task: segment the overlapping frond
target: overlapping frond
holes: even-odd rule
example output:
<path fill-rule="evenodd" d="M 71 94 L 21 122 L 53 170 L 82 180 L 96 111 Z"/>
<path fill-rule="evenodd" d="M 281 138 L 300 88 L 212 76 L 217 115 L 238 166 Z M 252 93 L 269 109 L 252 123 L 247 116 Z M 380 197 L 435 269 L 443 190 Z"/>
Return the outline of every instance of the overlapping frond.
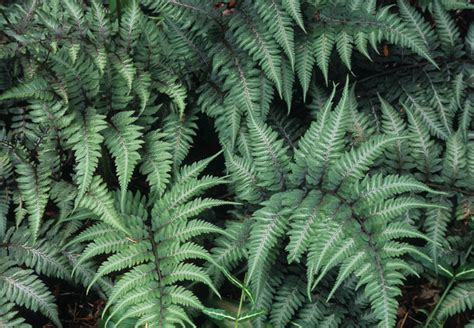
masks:
<path fill-rule="evenodd" d="M 191 289 L 178 284 L 185 281 L 204 283 L 217 294 L 218 293 L 207 271 L 190 261 L 199 260 L 215 263 L 210 253 L 202 246 L 192 241 L 193 237 L 208 233 L 223 233 L 218 227 L 201 220 L 191 219 L 204 211 L 227 203 L 214 199 L 197 197 L 209 188 L 224 183 L 222 179 L 209 176 L 198 177 L 210 161 L 209 159 L 181 169 L 174 184 L 169 178 L 160 182 L 158 192 L 153 195 L 153 203 L 148 203 L 145 197 L 127 191 L 124 199 L 121 192 L 114 198 L 99 182 L 93 181 L 94 194 L 87 193 L 80 205 L 91 209 L 103 223 L 96 224 L 79 234 L 71 243 L 75 244 L 80 243 L 87 245 L 76 265 L 83 263 L 102 253 L 105 257 L 91 281 L 89 287 L 101 279 L 118 272 L 126 272 L 116 279 L 116 284 L 109 297 L 107 305 L 107 320 L 119 325 L 127 320 L 139 325 L 144 324 L 162 326 L 172 325 L 177 321 L 192 322 L 185 308 L 203 309 L 202 304 Z M 149 150 L 170 162 L 168 157 L 159 154 L 160 148 Z M 123 204 L 123 211 L 119 216 L 115 208 Z M 161 142 L 155 137 L 154 142 Z M 166 152 L 168 147 L 160 150 Z"/>
<path fill-rule="evenodd" d="M 57 279 L 80 286 L 104 299 L 103 324 L 121 327 L 237 326 L 274 327 L 391 327 L 410 324 L 412 310 L 404 299 L 412 293 L 403 284 L 407 277 L 443 289 L 433 308 L 417 309 L 417 321 L 426 309 L 426 326 L 468 321 L 465 314 L 472 309 L 472 234 L 474 211 L 473 75 L 474 27 L 466 10 L 474 6 L 458 0 L 316 1 L 284 0 L 255 1 L 143 0 L 102 1 L 96 0 L 34 1 L 2 3 L 0 21 L 0 124 L 0 326 L 29 327 L 28 311 L 37 312 L 59 327 L 61 323 L 53 293 L 46 286 Z"/>

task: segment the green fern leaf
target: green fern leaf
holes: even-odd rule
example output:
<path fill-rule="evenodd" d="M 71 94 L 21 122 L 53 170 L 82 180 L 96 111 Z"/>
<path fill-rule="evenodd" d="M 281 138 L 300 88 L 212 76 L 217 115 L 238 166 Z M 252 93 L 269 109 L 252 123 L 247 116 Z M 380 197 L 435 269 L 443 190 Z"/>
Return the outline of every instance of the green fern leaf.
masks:
<path fill-rule="evenodd" d="M 400 10 L 400 14 L 404 21 L 411 30 L 415 31 L 422 40 L 426 47 L 433 47 L 432 43 L 434 37 L 431 26 L 427 23 L 420 13 L 405 0 L 398 0 L 397 3 Z"/>
<path fill-rule="evenodd" d="M 314 45 L 314 49 L 316 56 L 316 60 L 318 67 L 321 69 L 327 86 L 328 83 L 329 61 L 333 48 L 336 41 L 336 36 L 334 33 L 326 32 L 318 37 L 315 41 Z"/>
<path fill-rule="evenodd" d="M 275 0 L 271 0 L 269 4 L 263 3 L 255 3 L 258 13 L 275 39 L 284 50 L 290 62 L 291 67 L 293 70 L 295 64 L 294 39 L 293 31 L 291 21 L 291 19 L 286 12 L 281 8 L 280 3 Z"/>
<path fill-rule="evenodd" d="M 373 162 L 386 148 L 390 144 L 397 140 L 401 139 L 396 137 L 375 136 L 366 142 L 365 142 L 358 148 L 341 156 L 333 165 L 330 169 L 328 175 L 332 187 L 336 186 L 346 179 L 353 181 L 362 178 Z"/>
<path fill-rule="evenodd" d="M 130 5 L 124 10 L 124 14 L 120 22 L 120 35 L 121 43 L 122 47 L 124 47 L 126 52 L 129 52 L 134 46 L 138 40 L 138 36 L 140 32 L 140 25 L 143 19 L 141 13 L 138 2 L 134 0 L 132 0 Z"/>
<path fill-rule="evenodd" d="M 116 209 L 112 198 L 105 185 L 100 177 L 93 177 L 89 191 L 83 196 L 79 202 L 78 206 L 86 208 L 90 210 L 101 219 L 100 220 L 121 231 L 128 234 L 128 230 L 125 226 L 122 218 Z"/>
<path fill-rule="evenodd" d="M 268 77 L 275 85 L 280 95 L 282 90 L 281 81 L 281 61 L 279 48 L 277 43 L 268 32 L 255 22 L 249 19 L 245 20 L 239 15 L 235 15 L 230 21 L 229 24 L 235 35 L 240 46 L 245 50 L 247 50 L 254 60 L 258 61 L 263 70 Z"/>
<path fill-rule="evenodd" d="M 470 58 L 473 58 L 474 56 L 474 24 L 471 23 L 469 27 L 467 35 L 465 39 L 465 46 L 467 53 Z"/>
<path fill-rule="evenodd" d="M 17 99 L 26 99 L 30 98 L 44 100 L 48 100 L 52 99 L 52 94 L 49 90 L 48 83 L 45 79 L 41 78 L 37 78 L 25 83 L 24 83 L 5 92 L 0 95 L 0 100 Z"/>
<path fill-rule="evenodd" d="M 390 199 L 380 204 L 374 205 L 370 211 L 370 216 L 382 220 L 387 221 L 401 215 L 404 212 L 410 209 L 417 208 L 436 208 L 445 209 L 445 207 L 440 205 L 432 204 L 422 201 L 416 199 L 412 197 L 399 197 L 395 199 Z"/>
<path fill-rule="evenodd" d="M 318 216 L 321 216 L 320 205 L 321 207 L 321 193 L 317 191 L 311 191 L 302 202 L 300 206 L 297 210 L 291 217 L 291 227 L 289 235 L 290 242 L 287 247 L 289 264 L 294 261 L 299 262 L 302 255 L 306 251 L 312 236 L 314 236 L 313 225 L 317 222 Z"/>
<path fill-rule="evenodd" d="M 309 88 L 310 82 L 312 77 L 313 67 L 315 60 L 313 52 L 313 47 L 311 43 L 306 39 L 302 39 L 302 41 L 297 43 L 296 48 L 297 49 L 296 56 L 296 71 L 300 82 L 303 89 L 303 101 L 306 101 L 306 96 Z"/>
<path fill-rule="evenodd" d="M 284 145 L 282 140 L 277 140 L 277 133 L 260 120 L 255 114 L 249 113 L 247 124 L 249 129 L 250 137 L 252 141 L 251 145 L 252 153 L 254 160 L 254 164 L 256 168 L 256 173 L 259 179 L 259 185 L 266 187 L 271 190 L 281 190 L 285 183 L 285 177 L 289 170 L 289 158 L 287 154 L 287 149 Z M 271 163 L 271 170 L 269 170 L 269 163 Z"/>
<path fill-rule="evenodd" d="M 132 89 L 134 79 L 135 79 L 136 72 L 137 70 L 131 58 L 122 59 L 116 58 L 118 59 L 114 62 L 116 70 L 125 81 L 128 88 L 127 96 L 129 94 Z"/>
<path fill-rule="evenodd" d="M 265 207 L 255 213 L 253 218 L 255 221 L 253 225 L 249 240 L 249 248 L 250 252 L 248 261 L 249 261 L 248 267 L 247 280 L 254 283 L 260 279 L 266 264 L 269 260 L 269 254 L 272 248 L 276 246 L 279 238 L 283 236 L 287 226 L 289 212 L 291 211 L 291 208 L 282 208 L 282 202 L 293 204 L 297 204 L 301 196 L 301 192 L 287 192 L 274 195 L 271 199 L 263 204 Z M 256 289 L 257 296 L 261 290 L 261 286 Z"/>
<path fill-rule="evenodd" d="M 283 98 L 285 101 L 287 105 L 288 112 L 290 111 L 293 97 L 293 88 L 295 80 L 295 76 L 294 71 L 290 66 L 290 62 L 282 57 L 282 88 Z"/>
<path fill-rule="evenodd" d="M 192 140 L 192 135 L 194 137 L 197 126 L 195 122 L 196 118 L 194 115 L 187 116 L 183 119 L 180 119 L 179 115 L 174 114 L 170 114 L 165 119 L 163 131 L 165 133 L 164 140 L 170 145 L 171 149 L 170 149 L 172 157 L 172 169 L 176 172 L 178 168 L 188 153 Z"/>
<path fill-rule="evenodd" d="M 283 0 L 283 6 L 288 13 L 304 32 L 306 32 L 304 25 L 301 9 L 301 4 L 299 0 Z"/>
<path fill-rule="evenodd" d="M 2 299 L 5 298 L 9 300 L 34 311 L 39 311 L 53 321 L 58 327 L 62 327 L 61 322 L 59 321 L 57 309 L 54 303 L 54 298 L 48 290 L 45 284 L 35 275 L 34 275 L 32 270 L 24 270 L 13 266 L 12 262 L 2 261 L 0 268 L 0 294 L 2 295 Z"/>
<path fill-rule="evenodd" d="M 297 308 L 299 308 L 302 304 L 302 293 L 301 282 L 298 278 L 293 276 L 294 277 L 289 277 L 288 282 L 278 292 L 275 296 L 275 300 L 272 306 L 273 306 L 274 311 L 272 311 L 271 322 L 275 328 L 283 327 L 287 327 Z"/>
<path fill-rule="evenodd" d="M 17 182 L 24 201 L 26 210 L 28 213 L 28 219 L 31 233 L 34 239 L 37 238 L 40 226 L 48 199 L 49 183 L 48 176 L 41 176 L 33 166 L 29 163 L 21 163 L 16 166 L 16 171 L 18 175 Z"/>
<path fill-rule="evenodd" d="M 464 283 L 460 283 L 449 292 L 444 301 L 440 310 L 437 314 L 437 318 L 442 319 L 446 318 L 453 315 L 467 310 L 472 310 L 474 303 L 474 287 L 472 282 L 466 282 Z"/>
<path fill-rule="evenodd" d="M 11 257 L 17 261 L 17 263 L 22 264 L 29 268 L 34 269 L 36 273 L 58 278 L 66 279 L 70 274 L 68 265 L 65 258 L 60 254 L 58 250 L 54 247 L 45 239 L 38 240 L 34 243 L 31 242 L 27 231 L 21 230 L 17 230 L 12 236 L 8 242 L 7 245 Z"/>
<path fill-rule="evenodd" d="M 343 137 L 345 134 L 348 123 L 348 113 L 349 97 L 348 80 L 347 80 L 340 100 L 334 111 L 330 115 L 328 122 L 325 126 L 322 126 L 320 136 L 312 151 L 309 155 L 308 165 L 309 169 L 310 182 L 314 184 L 318 183 L 328 167 L 329 163 L 339 157 L 343 147 Z M 314 162 L 321 162 L 317 164 Z"/>
<path fill-rule="evenodd" d="M 458 42 L 460 34 L 458 28 L 449 14 L 443 7 L 438 0 L 434 1 L 433 8 L 433 14 L 436 24 L 436 28 L 439 39 L 441 43 L 443 50 L 449 54 L 454 53 L 460 45 Z"/>
<path fill-rule="evenodd" d="M 172 158 L 170 145 L 161 140 L 163 136 L 160 134 L 151 132 L 145 136 L 145 141 L 144 145 L 145 151 L 140 168 L 140 172 L 147 177 L 151 192 L 159 196 L 163 193 L 170 179 L 170 173 L 172 166 Z"/>
<path fill-rule="evenodd" d="M 0 301 L 0 325 L 4 327 L 31 328 L 31 325 L 27 324 L 23 318 L 17 316 L 18 312 L 14 310 L 14 304 L 9 302 L 5 299 Z"/>
<path fill-rule="evenodd" d="M 94 109 L 87 110 L 85 116 L 78 123 L 79 125 L 76 131 L 72 135 L 69 141 L 73 146 L 72 148 L 74 152 L 76 161 L 76 174 L 75 179 L 78 186 L 78 200 L 80 200 L 89 188 L 92 181 L 93 174 L 98 165 L 101 145 L 104 139 L 100 132 L 106 128 L 105 118 L 102 114 L 97 114 Z"/>
<path fill-rule="evenodd" d="M 340 33 L 339 34 L 335 40 L 336 44 L 336 48 L 343 62 L 350 71 L 351 69 L 351 58 L 353 46 L 353 40 L 352 36 L 344 31 Z"/>
<path fill-rule="evenodd" d="M 467 164 L 466 153 L 466 149 L 464 141 L 463 141 L 460 133 L 456 133 L 449 138 L 446 143 L 446 151 L 445 156 L 443 162 L 443 175 L 446 183 L 453 183 L 459 180 L 463 180 L 465 177 L 464 172 Z"/>
<path fill-rule="evenodd" d="M 115 160 L 116 169 L 121 190 L 121 211 L 124 212 L 125 197 L 134 169 L 140 158 L 139 151 L 143 142 L 141 139 L 142 136 L 141 127 L 134 124 L 137 119 L 132 116 L 134 112 L 122 112 L 113 116 L 111 120 L 111 125 L 108 129 L 104 131 L 105 143 Z"/>

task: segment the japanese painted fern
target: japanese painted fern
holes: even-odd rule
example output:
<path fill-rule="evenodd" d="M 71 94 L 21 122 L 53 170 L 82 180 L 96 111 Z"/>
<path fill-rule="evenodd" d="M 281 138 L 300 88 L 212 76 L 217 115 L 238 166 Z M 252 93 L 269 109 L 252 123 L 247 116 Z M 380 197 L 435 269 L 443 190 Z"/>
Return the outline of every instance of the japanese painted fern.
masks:
<path fill-rule="evenodd" d="M 44 322 L 60 327 L 68 319 L 52 288 L 71 289 L 87 298 L 105 300 L 97 318 L 104 327 L 391 327 L 420 324 L 429 327 L 472 325 L 473 292 L 474 160 L 473 106 L 474 32 L 469 2 L 456 0 L 416 1 L 305 0 L 231 1 L 163 0 L 21 1 L 7 0 L 0 5 L 0 327 L 27 327 L 37 324 L 30 311 L 41 313 Z M 419 306 L 406 301 L 416 294 L 433 297 Z"/>

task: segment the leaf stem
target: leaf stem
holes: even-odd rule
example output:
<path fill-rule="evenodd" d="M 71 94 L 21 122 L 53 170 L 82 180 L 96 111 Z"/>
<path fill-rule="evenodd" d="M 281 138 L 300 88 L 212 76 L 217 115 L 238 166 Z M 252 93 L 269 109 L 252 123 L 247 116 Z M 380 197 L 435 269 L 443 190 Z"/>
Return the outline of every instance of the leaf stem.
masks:
<path fill-rule="evenodd" d="M 430 314 L 428 317 L 424 327 L 426 328 L 430 326 L 429 325 L 431 321 L 436 313 L 438 309 L 443 302 L 448 293 L 453 285 L 455 281 L 455 277 L 453 277 L 448 285 L 444 291 L 441 297 L 437 303 L 434 309 Z"/>
<path fill-rule="evenodd" d="M 234 326 L 234 328 L 238 328 L 238 325 L 241 311 L 243 303 L 245 296 L 244 289 L 241 289 L 241 294 L 240 298 L 239 305 L 238 309 Z M 245 282 L 245 277 L 244 280 Z"/>

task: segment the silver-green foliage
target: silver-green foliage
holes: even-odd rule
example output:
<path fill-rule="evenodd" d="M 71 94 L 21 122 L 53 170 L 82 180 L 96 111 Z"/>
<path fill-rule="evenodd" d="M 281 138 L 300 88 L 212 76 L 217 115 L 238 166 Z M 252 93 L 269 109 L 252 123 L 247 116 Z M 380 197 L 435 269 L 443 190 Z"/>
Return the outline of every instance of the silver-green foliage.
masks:
<path fill-rule="evenodd" d="M 57 278 L 95 291 L 107 300 L 103 321 L 118 326 L 166 327 L 196 325 L 195 317 L 202 312 L 212 320 L 228 320 L 223 324 L 246 324 L 258 327 L 395 327 L 398 303 L 407 276 L 427 278 L 446 288 L 440 303 L 428 317 L 427 323 L 443 324 L 450 316 L 472 309 L 472 235 L 474 203 L 473 79 L 474 25 L 460 29 L 453 10 L 473 7 L 461 1 L 428 1 L 292 0 L 205 2 L 196 0 L 114 1 L 52 0 L 0 5 L 0 103 L 3 109 L 0 125 L 0 326 L 29 326 L 17 313 L 19 306 L 41 313 L 60 327 L 56 302 L 43 277 Z M 204 174 L 209 163 L 221 154 L 184 166 L 185 160 L 195 144 L 198 152 L 209 153 L 207 136 L 212 127 L 201 113 L 212 119 L 225 163 L 225 179 Z M 210 196 L 215 186 L 226 191 L 220 199 Z M 210 209 L 222 205 L 231 207 L 230 213 Z M 219 300 L 241 292 L 241 300 Z M 222 215 L 211 222 L 213 210 Z M 237 287 L 227 294 L 229 282 Z"/>

